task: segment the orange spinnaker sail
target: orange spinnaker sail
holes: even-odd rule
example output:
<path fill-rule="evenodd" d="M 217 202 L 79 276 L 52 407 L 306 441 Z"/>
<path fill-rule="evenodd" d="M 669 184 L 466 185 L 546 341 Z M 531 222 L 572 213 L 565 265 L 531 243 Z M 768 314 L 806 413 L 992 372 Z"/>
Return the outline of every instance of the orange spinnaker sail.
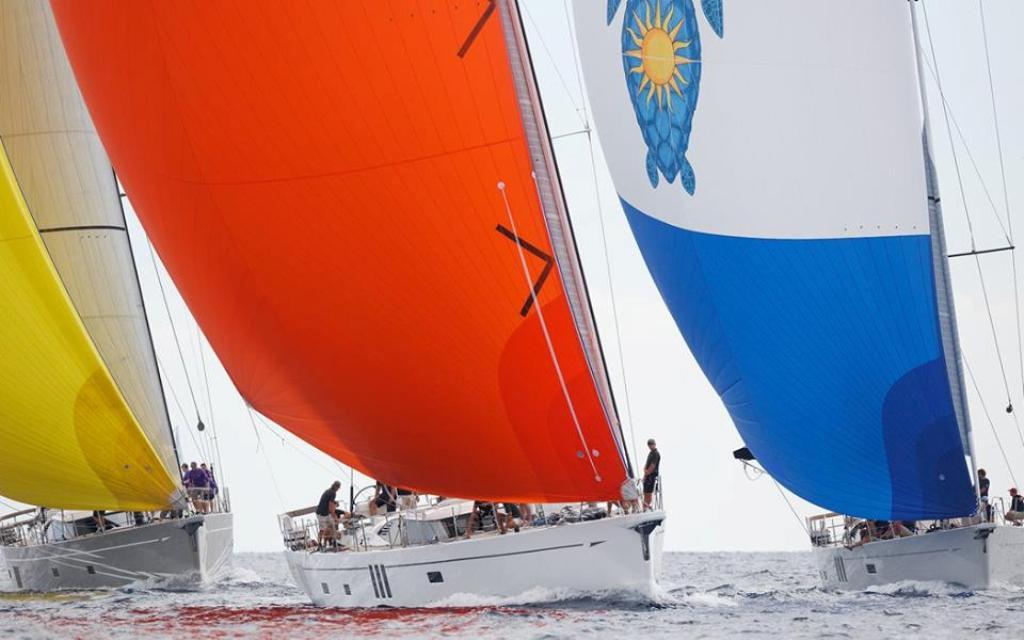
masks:
<path fill-rule="evenodd" d="M 142 2 L 55 0 L 53 5 L 70 59 L 108 153 L 163 260 L 239 390 L 254 407 L 315 446 L 374 477 L 429 493 L 505 500 L 558 501 L 615 498 L 626 472 L 573 321 L 540 208 L 501 24 L 492 2 L 280 2 L 273 0 Z M 539 282 L 536 305 L 529 291 Z"/>

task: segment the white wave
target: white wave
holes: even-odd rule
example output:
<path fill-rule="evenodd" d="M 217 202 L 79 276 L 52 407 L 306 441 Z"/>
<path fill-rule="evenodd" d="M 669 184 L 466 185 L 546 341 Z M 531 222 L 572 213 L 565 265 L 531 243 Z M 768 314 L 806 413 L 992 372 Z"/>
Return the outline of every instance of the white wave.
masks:
<path fill-rule="evenodd" d="M 554 589 L 537 586 L 515 595 L 505 596 L 487 596 L 476 594 L 461 593 L 452 595 L 432 603 L 429 607 L 499 607 L 546 604 L 577 601 L 596 601 L 630 605 L 641 605 L 662 604 L 664 599 L 672 599 L 671 595 L 663 591 L 657 593 L 647 594 L 634 591 L 583 591 L 567 589 Z"/>
<path fill-rule="evenodd" d="M 580 598 L 581 594 L 565 590 L 550 589 L 542 587 L 536 587 L 516 595 L 508 596 L 488 596 L 466 593 L 457 593 L 432 603 L 431 607 L 481 607 L 510 606 L 554 602 Z"/>
<path fill-rule="evenodd" d="M 897 596 L 914 596 L 918 597 L 931 596 L 950 596 L 962 594 L 971 590 L 959 584 L 939 581 L 922 581 L 906 580 L 887 584 L 875 586 L 866 589 L 863 593 Z"/>
<path fill-rule="evenodd" d="M 260 584 L 266 582 L 260 573 L 251 569 L 234 566 L 228 573 L 221 582 L 228 584 Z"/>
<path fill-rule="evenodd" d="M 198 575 L 186 574 L 180 575 L 159 576 L 136 580 L 129 584 L 116 589 L 117 591 L 128 592 L 157 590 L 162 591 L 202 591 L 204 587 Z"/>
<path fill-rule="evenodd" d="M 698 607 L 737 607 L 739 603 L 732 599 L 714 592 L 694 592 L 692 593 L 674 597 L 675 601 L 682 604 Z"/>

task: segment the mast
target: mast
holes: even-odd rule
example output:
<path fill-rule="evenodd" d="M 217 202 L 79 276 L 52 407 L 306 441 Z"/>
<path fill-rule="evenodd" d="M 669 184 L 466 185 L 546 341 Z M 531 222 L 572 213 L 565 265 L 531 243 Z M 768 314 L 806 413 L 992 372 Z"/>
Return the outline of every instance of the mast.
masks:
<path fill-rule="evenodd" d="M 970 460 L 971 478 L 977 500 L 976 510 L 980 508 L 980 490 L 977 479 L 978 464 L 976 459 L 972 425 L 970 419 L 962 367 L 955 306 L 953 297 L 941 204 L 930 146 L 931 133 L 928 103 L 918 23 L 914 3 L 907 3 L 910 12 L 922 110 L 923 126 L 922 140 L 928 193 L 928 204 L 932 243 L 933 267 L 939 323 L 947 374 L 951 383 L 951 393 L 965 454 Z"/>
<path fill-rule="evenodd" d="M 114 182 L 114 187 L 118 196 L 118 205 L 123 223 L 124 231 L 129 251 L 135 282 L 140 299 L 142 314 L 151 355 L 156 371 L 157 380 L 160 392 L 161 402 L 166 419 L 176 463 L 176 473 L 180 469 L 182 462 L 169 412 L 165 389 L 157 359 L 151 326 L 142 289 L 133 247 L 127 223 L 123 200 L 122 192 L 115 171 L 111 168 L 112 175 Z"/>
<path fill-rule="evenodd" d="M 602 404 L 629 478 L 635 477 L 631 458 L 626 442 L 591 301 L 561 180 L 525 31 L 517 0 L 498 0 L 501 20 L 520 106 L 520 111 L 529 145 L 536 186 L 556 257 L 555 261 L 563 279 L 569 304 L 587 359 L 591 374 L 602 396 Z"/>

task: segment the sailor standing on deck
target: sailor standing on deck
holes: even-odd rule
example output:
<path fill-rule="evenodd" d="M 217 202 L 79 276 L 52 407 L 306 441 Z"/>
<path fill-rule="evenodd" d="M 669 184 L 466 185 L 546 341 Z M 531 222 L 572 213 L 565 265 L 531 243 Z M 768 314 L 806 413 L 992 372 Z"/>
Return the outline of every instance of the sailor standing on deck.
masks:
<path fill-rule="evenodd" d="M 337 492 L 341 486 L 340 481 L 334 481 L 330 487 L 322 493 L 315 512 L 317 516 L 319 527 L 319 533 L 318 540 L 321 545 L 326 541 L 335 541 L 337 537 L 338 527 L 337 500 Z"/>
<path fill-rule="evenodd" d="M 646 441 L 650 451 L 645 464 L 643 485 L 644 497 L 644 510 L 651 510 L 652 498 L 659 473 L 660 459 L 660 453 L 657 449 L 656 441 L 652 438 Z"/>
<path fill-rule="evenodd" d="M 990 481 L 987 477 L 986 469 L 977 469 L 978 483 L 978 491 L 981 502 L 982 516 L 985 522 L 992 521 L 992 512 L 989 500 L 989 495 Z"/>

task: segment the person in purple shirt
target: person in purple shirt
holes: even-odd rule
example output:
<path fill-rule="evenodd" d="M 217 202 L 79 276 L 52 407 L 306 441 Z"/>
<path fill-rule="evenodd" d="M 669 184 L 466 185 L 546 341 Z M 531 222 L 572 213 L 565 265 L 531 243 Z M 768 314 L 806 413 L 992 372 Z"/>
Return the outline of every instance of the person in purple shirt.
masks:
<path fill-rule="evenodd" d="M 196 511 L 200 513 L 207 513 L 209 510 L 209 504 L 206 495 L 208 491 L 210 478 L 208 472 L 193 461 L 187 474 L 185 480 L 186 485 Z"/>
<path fill-rule="evenodd" d="M 205 497 L 205 498 L 209 503 L 208 508 L 212 511 L 214 507 L 214 500 L 219 492 L 219 488 L 215 479 L 211 464 L 208 468 L 206 463 L 202 463 L 200 466 L 207 474 L 209 485 Z"/>

